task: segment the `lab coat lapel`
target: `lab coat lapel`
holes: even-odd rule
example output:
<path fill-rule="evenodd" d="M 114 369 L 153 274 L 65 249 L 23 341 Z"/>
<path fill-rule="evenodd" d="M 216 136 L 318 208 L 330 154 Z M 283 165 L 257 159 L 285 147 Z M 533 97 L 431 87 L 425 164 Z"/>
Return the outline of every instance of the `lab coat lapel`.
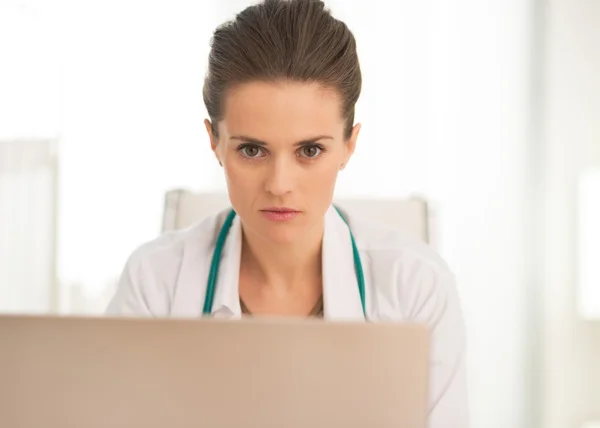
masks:
<path fill-rule="evenodd" d="M 222 254 L 213 304 L 212 313 L 213 317 L 228 317 L 237 318 L 241 317 L 241 311 L 239 299 L 239 275 L 242 244 L 242 230 L 239 216 L 236 216 L 233 222 L 225 243 Z"/>
<path fill-rule="evenodd" d="M 322 263 L 324 314 L 326 319 L 359 321 L 364 319 L 356 274 L 349 228 L 334 207 L 330 207 L 325 216 L 325 225 L 322 249 Z"/>

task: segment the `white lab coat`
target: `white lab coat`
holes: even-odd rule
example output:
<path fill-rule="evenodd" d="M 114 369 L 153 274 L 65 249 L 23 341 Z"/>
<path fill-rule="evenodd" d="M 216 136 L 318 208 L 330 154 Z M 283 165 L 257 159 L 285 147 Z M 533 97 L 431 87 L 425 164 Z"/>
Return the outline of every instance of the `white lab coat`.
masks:
<path fill-rule="evenodd" d="M 364 269 L 367 317 L 370 321 L 389 320 L 427 323 L 432 328 L 429 417 L 429 428 L 467 428 L 468 422 L 465 359 L 465 328 L 454 279 L 447 266 L 431 248 L 424 244 L 404 237 L 399 233 L 379 228 L 344 213 L 354 235 Z M 132 254 L 125 267 L 116 293 L 107 310 L 109 315 L 124 315 L 170 317 L 199 317 L 202 313 L 208 274 L 217 236 L 228 211 L 224 211 L 184 231 L 170 232 L 142 246 Z M 352 248 L 347 226 L 332 206 L 326 214 L 322 253 L 324 318 L 335 320 L 364 320 L 354 265 Z M 238 288 L 241 249 L 241 221 L 236 217 L 224 246 L 212 312 L 214 317 L 241 318 Z"/>

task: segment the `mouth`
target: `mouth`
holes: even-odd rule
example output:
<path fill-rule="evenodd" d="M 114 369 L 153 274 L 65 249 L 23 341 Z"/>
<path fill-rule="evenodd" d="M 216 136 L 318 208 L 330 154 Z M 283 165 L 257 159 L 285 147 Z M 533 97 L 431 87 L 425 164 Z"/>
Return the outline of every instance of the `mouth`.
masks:
<path fill-rule="evenodd" d="M 260 211 L 268 220 L 277 222 L 293 220 L 295 218 L 301 213 L 301 211 L 286 207 L 270 207 L 260 210 Z"/>
<path fill-rule="evenodd" d="M 270 207 L 260 210 L 263 212 L 272 212 L 285 213 L 294 212 L 299 213 L 300 211 L 295 209 L 284 207 Z"/>

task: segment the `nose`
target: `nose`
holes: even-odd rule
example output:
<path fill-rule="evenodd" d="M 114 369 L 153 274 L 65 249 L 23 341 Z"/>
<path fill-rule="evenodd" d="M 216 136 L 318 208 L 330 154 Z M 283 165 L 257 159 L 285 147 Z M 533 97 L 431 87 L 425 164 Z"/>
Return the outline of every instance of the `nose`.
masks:
<path fill-rule="evenodd" d="M 294 171 L 294 165 L 282 156 L 274 159 L 269 164 L 266 173 L 265 186 L 265 190 L 275 196 L 282 196 L 292 191 L 294 178 L 293 179 Z"/>

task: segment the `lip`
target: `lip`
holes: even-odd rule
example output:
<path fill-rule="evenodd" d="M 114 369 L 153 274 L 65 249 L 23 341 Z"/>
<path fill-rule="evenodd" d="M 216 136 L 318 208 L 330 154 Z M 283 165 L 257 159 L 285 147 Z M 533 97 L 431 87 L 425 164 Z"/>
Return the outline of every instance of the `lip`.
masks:
<path fill-rule="evenodd" d="M 302 213 L 299 211 L 291 208 L 283 207 L 270 207 L 260 210 L 260 211 L 268 220 L 276 222 L 283 222 L 292 220 Z"/>
<path fill-rule="evenodd" d="M 266 212 L 297 212 L 299 213 L 301 211 L 292 208 L 284 207 L 269 207 L 261 210 L 261 211 Z"/>

